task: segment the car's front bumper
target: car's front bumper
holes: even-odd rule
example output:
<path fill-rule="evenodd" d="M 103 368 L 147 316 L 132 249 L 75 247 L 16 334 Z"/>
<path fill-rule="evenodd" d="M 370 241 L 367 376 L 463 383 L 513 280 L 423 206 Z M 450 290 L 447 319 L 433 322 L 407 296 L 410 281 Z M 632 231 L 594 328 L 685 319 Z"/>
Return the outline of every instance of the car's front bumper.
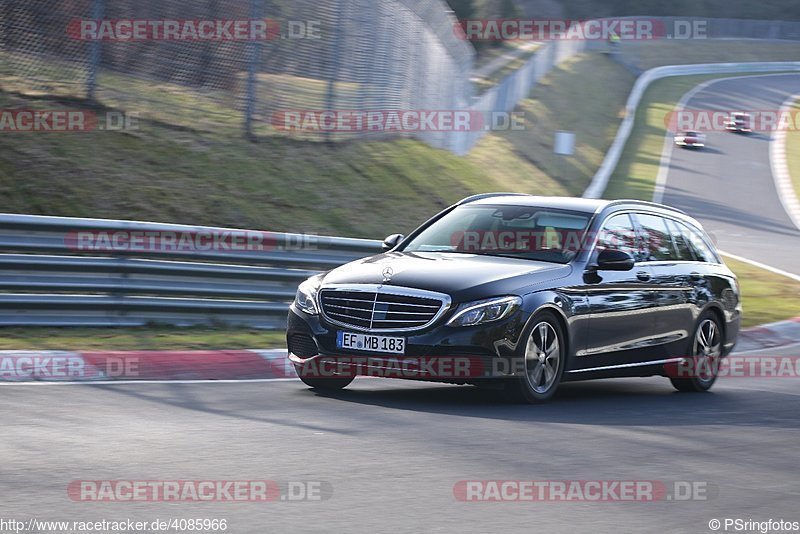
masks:
<path fill-rule="evenodd" d="M 520 350 L 518 344 L 525 326 L 525 314 L 519 310 L 505 319 L 473 327 L 447 327 L 442 320 L 430 327 L 416 331 L 378 334 L 406 339 L 405 354 L 376 353 L 337 348 L 337 331 L 359 332 L 329 324 L 320 316 L 307 314 L 291 306 L 288 317 L 287 338 L 290 361 L 299 369 L 321 376 L 362 375 L 462 383 L 475 383 L 483 380 L 508 377 L 518 372 Z"/>

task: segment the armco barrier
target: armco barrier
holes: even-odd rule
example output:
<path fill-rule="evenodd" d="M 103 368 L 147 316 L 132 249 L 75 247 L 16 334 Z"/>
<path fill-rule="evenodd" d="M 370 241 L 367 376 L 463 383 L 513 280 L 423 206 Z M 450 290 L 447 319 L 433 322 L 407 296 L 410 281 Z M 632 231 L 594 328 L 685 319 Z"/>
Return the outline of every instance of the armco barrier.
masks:
<path fill-rule="evenodd" d="M 704 74 L 725 74 L 734 73 L 753 74 L 775 72 L 800 71 L 800 62 L 765 62 L 763 63 L 725 63 L 682 65 L 675 65 L 658 67 L 645 71 L 637 80 L 630 94 L 626 104 L 625 116 L 617 132 L 614 142 L 608 151 L 602 164 L 594 176 L 589 186 L 582 195 L 586 198 L 600 198 L 604 193 L 612 174 L 617 166 L 623 150 L 629 138 L 635 120 L 636 112 L 642 97 L 652 82 L 668 77 Z"/>
<path fill-rule="evenodd" d="M 313 274 L 380 251 L 380 241 L 371 240 L 126 221 L 0 214 L 0 326 L 44 325 L 55 326 L 136 326 L 151 323 L 182 325 L 211 324 L 231 324 L 265 328 L 279 328 L 284 325 L 288 307 L 300 282 Z"/>

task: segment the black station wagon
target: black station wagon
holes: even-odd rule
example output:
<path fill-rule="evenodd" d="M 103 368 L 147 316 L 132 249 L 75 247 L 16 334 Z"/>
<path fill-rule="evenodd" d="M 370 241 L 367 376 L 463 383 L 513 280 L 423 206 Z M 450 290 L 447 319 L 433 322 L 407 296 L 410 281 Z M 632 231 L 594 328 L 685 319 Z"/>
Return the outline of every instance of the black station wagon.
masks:
<path fill-rule="evenodd" d="M 741 319 L 740 293 L 735 275 L 725 266 L 700 224 L 682 211 L 659 204 L 629 200 L 610 201 L 497 193 L 472 196 L 442 211 L 406 237 L 397 233 L 386 238 L 383 253 L 353 262 L 302 282 L 289 312 L 287 336 L 290 359 L 304 383 L 316 388 L 342 389 L 358 375 L 416 379 L 503 388 L 512 399 L 537 403 L 551 398 L 561 382 L 615 376 L 667 376 L 679 391 L 706 391 L 714 384 L 720 359 L 733 350 Z"/>

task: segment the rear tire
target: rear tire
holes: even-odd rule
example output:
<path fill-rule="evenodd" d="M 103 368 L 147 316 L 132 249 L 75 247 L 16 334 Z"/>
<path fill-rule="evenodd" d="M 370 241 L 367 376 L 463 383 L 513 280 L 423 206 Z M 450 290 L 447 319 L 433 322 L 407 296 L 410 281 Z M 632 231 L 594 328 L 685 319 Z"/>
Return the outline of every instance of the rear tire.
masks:
<path fill-rule="evenodd" d="M 709 390 L 716 381 L 722 354 L 723 332 L 718 317 L 712 312 L 706 312 L 699 318 L 692 343 L 691 359 L 688 369 L 683 368 L 681 372 L 685 372 L 690 376 L 670 377 L 671 384 L 680 392 L 704 392 Z"/>
<path fill-rule="evenodd" d="M 504 392 L 507 398 L 513 402 L 520 403 L 535 404 L 545 402 L 552 398 L 559 386 L 563 373 L 566 361 L 566 348 L 565 337 L 559 323 L 553 313 L 547 311 L 536 314 L 530 322 L 532 327 L 523 338 L 525 341 L 518 356 L 524 359 L 523 376 L 509 379 L 505 385 Z"/>

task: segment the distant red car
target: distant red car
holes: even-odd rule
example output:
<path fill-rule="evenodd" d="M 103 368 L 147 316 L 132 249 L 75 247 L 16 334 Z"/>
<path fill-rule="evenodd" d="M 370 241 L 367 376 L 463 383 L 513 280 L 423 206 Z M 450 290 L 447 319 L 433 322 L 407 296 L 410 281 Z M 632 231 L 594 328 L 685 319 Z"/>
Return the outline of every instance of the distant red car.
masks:
<path fill-rule="evenodd" d="M 752 132 L 751 118 L 749 114 L 740 112 L 735 112 L 731 114 L 729 119 L 725 121 L 725 129 L 729 131 L 740 133 L 748 133 Z"/>
<path fill-rule="evenodd" d="M 705 146 L 705 135 L 699 133 L 695 131 L 684 131 L 686 132 L 679 133 L 674 136 L 674 143 L 678 146 L 685 148 L 701 148 Z"/>

